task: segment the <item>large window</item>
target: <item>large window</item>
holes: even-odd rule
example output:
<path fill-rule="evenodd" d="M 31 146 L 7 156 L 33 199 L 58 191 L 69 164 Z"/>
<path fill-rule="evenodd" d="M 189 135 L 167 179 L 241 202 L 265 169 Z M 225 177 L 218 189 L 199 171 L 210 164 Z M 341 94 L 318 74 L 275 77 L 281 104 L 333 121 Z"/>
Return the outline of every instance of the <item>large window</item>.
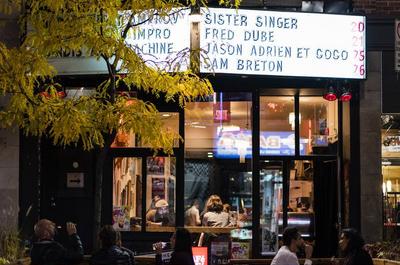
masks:
<path fill-rule="evenodd" d="M 166 231 L 165 227 L 175 227 L 175 212 L 176 206 L 175 201 L 176 169 L 175 171 L 176 160 L 175 158 L 167 157 L 148 157 L 147 161 L 146 208 L 146 217 L 147 231 Z"/>
<path fill-rule="evenodd" d="M 230 252 L 234 258 L 244 258 L 249 257 L 252 236 L 251 232 L 253 211 L 252 206 L 252 168 L 251 164 L 252 142 L 251 110 L 252 106 L 250 93 L 217 93 L 213 101 L 207 102 L 197 102 L 189 103 L 185 110 L 185 224 L 193 232 L 203 232 L 206 236 L 201 243 L 210 247 L 211 259 L 223 259 L 216 256 L 229 254 L 228 246 L 231 246 Z M 222 210 L 215 206 L 220 204 L 223 206 Z M 229 243 L 229 236 L 232 240 L 232 244 Z M 225 254 L 220 254 L 222 249 Z"/>
<path fill-rule="evenodd" d="M 262 96 L 260 99 L 260 155 L 270 156 L 277 155 L 295 155 L 295 122 L 294 101 L 294 97 L 272 97 Z"/>
<path fill-rule="evenodd" d="M 176 172 L 175 168 L 176 164 L 176 157 L 160 157 L 114 157 L 113 170 L 113 225 L 116 229 L 124 231 L 147 231 L 152 232 L 173 231 L 175 226 L 176 202 Z M 142 174 L 145 170 L 146 174 Z"/>
<path fill-rule="evenodd" d="M 142 159 L 133 157 L 118 157 L 114 159 L 113 167 L 114 168 L 113 181 L 113 225 L 117 230 L 136 231 L 140 231 L 142 224 L 142 185 L 143 181 L 142 174 Z"/>
<path fill-rule="evenodd" d="M 384 223 L 384 236 L 385 240 L 397 240 L 400 236 L 400 129 L 400 115 L 384 115 L 382 118 L 381 143 L 382 153 L 382 183 L 383 201 L 384 209 L 383 207 Z"/>
<path fill-rule="evenodd" d="M 327 101 L 320 96 L 318 97 L 300 97 L 300 110 L 299 114 L 300 128 L 300 154 L 306 155 L 317 154 L 336 154 L 337 149 L 338 131 L 338 106 L 336 101 Z"/>

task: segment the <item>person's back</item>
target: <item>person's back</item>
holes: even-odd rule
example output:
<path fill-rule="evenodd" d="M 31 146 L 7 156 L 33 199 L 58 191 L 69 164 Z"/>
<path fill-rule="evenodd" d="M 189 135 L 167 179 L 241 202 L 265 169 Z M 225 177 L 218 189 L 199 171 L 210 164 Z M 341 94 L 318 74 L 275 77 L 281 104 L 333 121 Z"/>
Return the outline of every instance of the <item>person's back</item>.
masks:
<path fill-rule="evenodd" d="M 100 230 L 99 237 L 101 242 L 102 248 L 98 251 L 93 254 L 89 264 L 96 265 L 134 265 L 134 257 L 132 252 L 117 245 L 117 243 L 120 239 L 118 232 L 110 225 L 106 225 Z"/>
<path fill-rule="evenodd" d="M 108 248 L 103 248 L 93 254 L 91 259 L 90 264 L 97 265 L 133 265 L 134 261 L 132 257 L 129 253 L 129 252 L 124 249 L 115 245 Z"/>
<path fill-rule="evenodd" d="M 169 261 L 169 265 L 194 265 L 193 255 L 190 253 L 182 251 L 177 251 L 172 253 L 170 263 Z"/>
<path fill-rule="evenodd" d="M 373 265 L 373 262 L 371 257 L 368 252 L 363 249 L 360 249 L 350 254 L 344 258 L 344 260 L 343 264 L 346 265 Z"/>
<path fill-rule="evenodd" d="M 67 223 L 67 231 L 69 238 L 69 248 L 66 248 L 59 243 L 54 241 L 55 229 L 55 224 L 49 220 L 45 219 L 41 219 L 35 226 L 35 234 L 39 241 L 34 243 L 30 253 L 31 261 L 31 265 L 58 265 L 75 264 L 80 262 L 83 258 L 83 249 L 82 244 L 79 237 L 76 233 L 76 229 L 75 225 L 71 223 Z"/>
<path fill-rule="evenodd" d="M 203 217 L 203 224 L 204 226 L 219 227 L 225 227 L 229 225 L 229 214 L 225 212 L 207 212 Z"/>
<path fill-rule="evenodd" d="M 189 226 L 196 226 L 201 225 L 200 215 L 198 207 L 198 204 L 193 204 L 185 213 L 185 224 Z"/>

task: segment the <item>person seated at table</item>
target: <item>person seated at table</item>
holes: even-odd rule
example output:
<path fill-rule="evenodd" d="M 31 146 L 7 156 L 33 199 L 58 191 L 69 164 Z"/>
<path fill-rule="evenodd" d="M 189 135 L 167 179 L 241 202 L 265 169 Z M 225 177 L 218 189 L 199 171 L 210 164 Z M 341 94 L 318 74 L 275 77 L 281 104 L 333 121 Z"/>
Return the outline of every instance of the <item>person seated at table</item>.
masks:
<path fill-rule="evenodd" d="M 352 228 L 342 229 L 341 238 L 340 236 L 339 246 L 342 251 L 344 255 L 343 265 L 373 265 L 372 259 L 368 252 L 364 248 L 364 241 L 358 231 Z"/>
<path fill-rule="evenodd" d="M 101 230 L 99 234 L 99 238 L 101 242 L 101 249 L 94 253 L 91 258 L 90 263 L 92 265 L 110 265 L 114 264 L 123 265 L 134 265 L 134 259 L 132 254 L 119 246 L 120 242 L 120 237 L 118 234 L 119 232 L 114 229 L 112 225 L 105 225 Z"/>
<path fill-rule="evenodd" d="M 200 203 L 198 199 L 195 199 L 192 203 L 190 208 L 185 211 L 185 225 L 190 226 L 197 226 L 201 225 L 200 214 L 199 210 L 200 206 Z"/>
<path fill-rule="evenodd" d="M 224 227 L 228 226 L 229 222 L 229 215 L 228 213 L 223 211 L 223 204 L 221 198 L 217 195 L 211 195 L 207 202 L 206 207 L 206 212 L 203 217 L 202 222 L 203 226 L 220 227 Z"/>
<path fill-rule="evenodd" d="M 146 215 L 147 224 L 150 225 L 160 226 L 164 226 L 173 225 L 174 221 L 173 220 L 173 209 L 170 209 L 167 201 L 163 199 L 159 199 L 155 204 L 155 209 L 150 210 Z"/>
<path fill-rule="evenodd" d="M 162 242 L 155 243 L 154 246 L 156 253 L 156 265 L 161 265 L 165 264 L 172 265 L 194 265 L 193 255 L 192 250 L 192 240 L 190 232 L 184 228 L 177 228 L 176 232 L 172 236 L 170 240 L 173 251 L 171 255 L 171 258 L 169 262 L 163 262 L 161 254 L 162 254 L 163 246 Z"/>
<path fill-rule="evenodd" d="M 279 250 L 273 259 L 270 265 L 299 265 L 298 257 L 296 256 L 296 252 L 298 252 L 300 248 L 304 248 L 305 254 L 305 261 L 304 265 L 310 265 L 313 263 L 310 259 L 312 255 L 313 248 L 311 245 L 305 244 L 303 239 L 298 231 L 296 227 L 287 227 L 284 231 L 282 236 L 283 242 L 283 246 Z"/>
<path fill-rule="evenodd" d="M 81 241 L 77 233 L 76 225 L 70 222 L 66 222 L 66 229 L 69 240 L 69 246 L 67 248 L 54 240 L 56 233 L 56 227 L 55 223 L 47 219 L 41 219 L 34 225 L 34 233 L 38 241 L 34 243 L 30 253 L 31 261 L 31 265 L 38 265 L 77 264 L 83 259 L 83 249 Z"/>

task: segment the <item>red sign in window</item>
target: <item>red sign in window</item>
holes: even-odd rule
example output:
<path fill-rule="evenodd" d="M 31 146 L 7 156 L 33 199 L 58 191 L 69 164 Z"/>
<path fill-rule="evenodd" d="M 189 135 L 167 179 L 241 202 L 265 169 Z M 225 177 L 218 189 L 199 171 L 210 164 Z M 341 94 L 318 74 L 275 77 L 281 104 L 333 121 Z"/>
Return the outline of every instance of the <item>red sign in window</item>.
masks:
<path fill-rule="evenodd" d="M 196 265 L 208 265 L 208 254 L 207 247 L 192 247 L 194 263 Z"/>

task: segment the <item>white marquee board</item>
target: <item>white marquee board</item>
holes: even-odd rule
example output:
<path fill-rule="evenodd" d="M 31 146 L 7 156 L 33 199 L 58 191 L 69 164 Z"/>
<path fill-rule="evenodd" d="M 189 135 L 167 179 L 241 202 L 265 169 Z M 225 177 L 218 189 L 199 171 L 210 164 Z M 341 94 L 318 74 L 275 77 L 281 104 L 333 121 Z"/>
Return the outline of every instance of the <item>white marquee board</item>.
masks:
<path fill-rule="evenodd" d="M 313 77 L 366 79 L 366 44 L 365 31 L 366 21 L 364 16 L 292 12 L 283 12 L 256 10 L 209 8 L 202 10 L 203 20 L 201 26 L 200 45 L 207 59 L 202 65 L 201 71 L 206 72 L 239 74 L 246 75 L 250 74 L 261 75 Z"/>

